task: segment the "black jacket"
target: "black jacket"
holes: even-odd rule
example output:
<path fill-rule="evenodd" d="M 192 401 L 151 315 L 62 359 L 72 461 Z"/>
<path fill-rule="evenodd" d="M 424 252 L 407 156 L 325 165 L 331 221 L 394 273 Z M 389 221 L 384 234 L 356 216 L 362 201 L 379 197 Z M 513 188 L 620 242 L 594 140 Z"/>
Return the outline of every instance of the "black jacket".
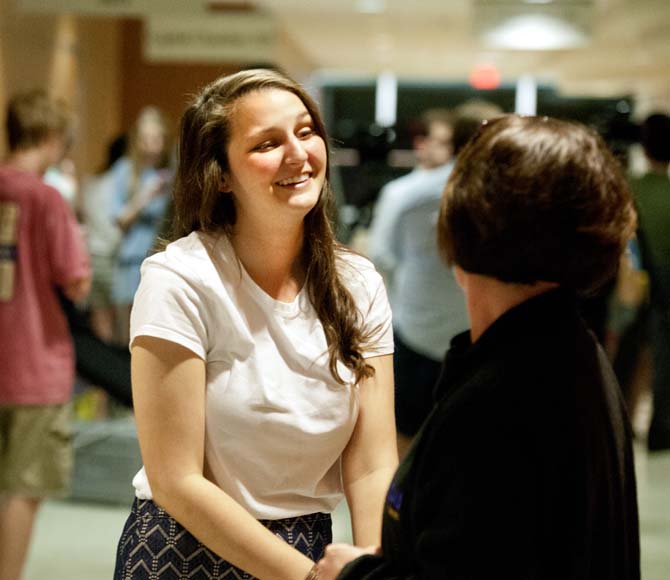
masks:
<path fill-rule="evenodd" d="M 615 378 L 605 355 L 577 313 L 575 297 L 559 289 L 531 299 L 505 313 L 472 345 L 466 332 L 453 340 L 436 391 L 437 406 L 422 428 L 408 456 L 400 466 L 388 493 L 383 522 L 382 557 L 367 556 L 350 563 L 340 575 L 341 580 L 406 578 L 425 579 L 549 579 L 638 580 L 640 576 L 638 514 L 630 427 Z"/>

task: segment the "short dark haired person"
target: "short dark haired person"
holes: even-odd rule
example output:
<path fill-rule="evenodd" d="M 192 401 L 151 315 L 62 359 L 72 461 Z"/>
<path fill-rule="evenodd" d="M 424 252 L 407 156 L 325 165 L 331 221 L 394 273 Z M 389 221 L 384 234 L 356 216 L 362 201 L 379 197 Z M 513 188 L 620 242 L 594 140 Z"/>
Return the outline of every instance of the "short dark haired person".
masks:
<path fill-rule="evenodd" d="M 649 314 L 649 334 L 653 360 L 653 377 L 652 381 L 653 411 L 647 438 L 647 446 L 650 451 L 670 451 L 670 181 L 668 173 L 670 166 L 670 116 L 663 113 L 655 113 L 648 116 L 642 124 L 640 137 L 649 170 L 643 175 L 633 178 L 630 182 L 639 216 L 638 242 L 641 252 L 642 266 L 649 274 L 650 287 Z"/>
<path fill-rule="evenodd" d="M 358 549 L 343 545 L 330 546 L 318 566 L 321 580 L 386 579 L 581 579 L 636 580 L 640 578 L 638 513 L 630 427 L 614 375 L 601 348 L 577 312 L 577 296 L 593 291 L 615 274 L 623 248 L 635 228 L 635 213 L 626 182 L 616 162 L 600 138 L 582 125 L 547 118 L 507 116 L 485 123 L 460 154 L 444 193 L 439 221 L 439 243 L 465 294 L 472 329 L 452 340 L 436 390 L 436 405 L 390 485 L 384 510 L 381 548 Z"/>

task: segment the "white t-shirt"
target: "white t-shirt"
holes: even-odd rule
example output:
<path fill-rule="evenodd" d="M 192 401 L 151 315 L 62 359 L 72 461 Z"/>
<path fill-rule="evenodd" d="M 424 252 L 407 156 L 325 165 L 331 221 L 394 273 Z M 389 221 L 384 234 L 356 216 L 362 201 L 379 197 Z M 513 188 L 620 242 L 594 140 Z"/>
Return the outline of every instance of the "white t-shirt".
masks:
<path fill-rule="evenodd" d="M 338 362 L 339 374 L 348 384 L 338 384 L 329 372 L 327 344 L 323 329 L 304 288 L 290 304 L 273 299 L 253 281 L 241 265 L 225 235 L 215 236 L 193 232 L 143 262 L 141 283 L 135 298 L 131 319 L 131 342 L 140 335 L 164 338 L 187 348 L 206 361 L 206 423 L 205 474 L 258 519 L 276 519 L 333 510 L 343 496 L 340 456 L 350 437 L 358 415 L 358 389 L 351 371 Z M 382 279 L 367 259 L 343 252 L 338 264 L 341 277 L 354 298 L 367 329 L 379 327 L 373 342 L 363 354 L 367 357 L 393 353 L 391 313 Z M 144 468 L 132 480 L 138 498 L 149 500 L 152 496 Z"/>

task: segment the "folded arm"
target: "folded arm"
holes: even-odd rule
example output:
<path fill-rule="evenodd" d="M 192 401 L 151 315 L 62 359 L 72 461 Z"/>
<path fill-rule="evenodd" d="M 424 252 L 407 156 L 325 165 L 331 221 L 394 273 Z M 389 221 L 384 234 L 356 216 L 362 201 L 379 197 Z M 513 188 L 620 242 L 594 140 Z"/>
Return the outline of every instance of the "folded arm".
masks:
<path fill-rule="evenodd" d="M 309 559 L 270 532 L 233 499 L 203 475 L 205 436 L 205 392 L 206 374 L 204 361 L 188 349 L 163 339 L 141 336 L 134 341 L 132 351 L 132 374 L 134 406 L 140 445 L 145 468 L 155 501 L 199 540 L 224 559 L 263 580 L 303 580 L 313 563 Z"/>

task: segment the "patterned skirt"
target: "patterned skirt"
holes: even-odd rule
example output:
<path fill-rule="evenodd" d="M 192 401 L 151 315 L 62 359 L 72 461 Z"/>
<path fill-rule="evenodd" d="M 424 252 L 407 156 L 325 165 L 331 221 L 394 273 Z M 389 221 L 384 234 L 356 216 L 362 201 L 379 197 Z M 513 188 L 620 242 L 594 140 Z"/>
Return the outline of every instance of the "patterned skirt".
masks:
<path fill-rule="evenodd" d="M 135 499 L 118 545 L 114 580 L 254 580 L 254 577 L 224 560 L 201 543 L 168 514 L 152 501 Z M 314 561 L 322 558 L 326 545 L 332 542 L 332 527 L 330 514 L 316 513 L 298 517 L 275 520 L 260 520 L 264 526 Z"/>

